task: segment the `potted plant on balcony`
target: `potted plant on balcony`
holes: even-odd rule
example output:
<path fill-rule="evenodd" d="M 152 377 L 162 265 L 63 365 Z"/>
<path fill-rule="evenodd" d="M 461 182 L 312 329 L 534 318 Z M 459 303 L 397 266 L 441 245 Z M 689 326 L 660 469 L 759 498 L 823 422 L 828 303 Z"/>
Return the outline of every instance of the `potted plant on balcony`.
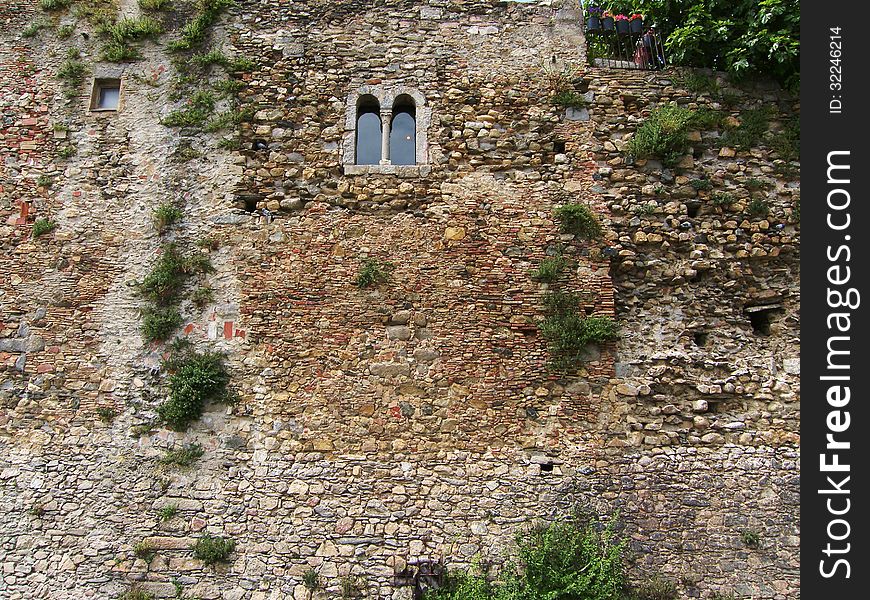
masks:
<path fill-rule="evenodd" d="M 589 32 L 597 32 L 601 30 L 601 16 L 603 12 L 603 9 L 597 6 L 591 6 L 587 8 L 586 30 Z"/>
<path fill-rule="evenodd" d="M 643 32 L 643 16 L 638 13 L 634 13 L 629 18 L 629 22 L 630 32 L 633 34 L 639 34 Z"/>
<path fill-rule="evenodd" d="M 602 26 L 604 31 L 614 31 L 614 17 L 609 11 L 604 11 L 602 17 Z"/>
<path fill-rule="evenodd" d="M 616 32 L 621 35 L 626 35 L 629 33 L 630 29 L 628 18 L 626 15 L 618 14 L 614 16 Z"/>

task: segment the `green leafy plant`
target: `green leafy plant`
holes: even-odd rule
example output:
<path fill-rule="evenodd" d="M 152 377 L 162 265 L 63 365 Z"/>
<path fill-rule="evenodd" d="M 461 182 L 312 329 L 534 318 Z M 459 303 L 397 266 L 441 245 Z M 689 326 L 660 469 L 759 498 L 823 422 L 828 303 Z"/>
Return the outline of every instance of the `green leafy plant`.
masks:
<path fill-rule="evenodd" d="M 739 149 L 747 150 L 758 145 L 763 140 L 768 128 L 770 112 L 768 108 L 764 108 L 747 110 L 742 112 L 740 116 L 740 124 L 735 127 L 727 127 L 721 142 L 727 146 L 733 146 Z"/>
<path fill-rule="evenodd" d="M 587 106 L 588 102 L 582 94 L 569 90 L 562 90 L 552 96 L 551 101 L 554 105 L 569 108 L 582 108 Z"/>
<path fill-rule="evenodd" d="M 158 11 L 167 10 L 172 7 L 172 0 L 138 0 L 138 4 L 141 9 L 148 11 Z"/>
<path fill-rule="evenodd" d="M 142 309 L 142 321 L 141 330 L 146 342 L 159 341 L 167 339 L 183 321 L 183 319 L 177 309 L 171 306 L 167 307 L 161 307 L 149 306 Z"/>
<path fill-rule="evenodd" d="M 391 263 L 374 259 L 365 259 L 361 266 L 356 279 L 356 285 L 361 288 L 365 288 L 382 284 L 389 280 L 390 273 L 394 267 Z"/>
<path fill-rule="evenodd" d="M 171 204 L 163 204 L 153 211 L 153 219 L 155 227 L 160 234 L 164 233 L 170 226 L 182 218 L 183 214 L 181 209 Z"/>
<path fill-rule="evenodd" d="M 199 90 L 188 101 L 185 108 L 173 111 L 166 115 L 160 122 L 169 127 L 188 127 L 201 125 L 205 123 L 214 110 L 215 104 L 215 96 L 210 92 Z"/>
<path fill-rule="evenodd" d="M 40 0 L 39 5 L 42 10 L 47 11 L 57 11 L 65 9 L 69 7 L 73 0 Z"/>
<path fill-rule="evenodd" d="M 191 296 L 191 300 L 196 306 L 200 308 L 209 304 L 214 301 L 214 291 L 211 287 L 205 286 L 201 286 L 194 291 Z"/>
<path fill-rule="evenodd" d="M 730 205 L 734 203 L 734 198 L 732 194 L 727 192 L 717 192 L 711 195 L 711 201 L 715 206 L 722 207 Z"/>
<path fill-rule="evenodd" d="M 696 190 L 703 190 L 707 191 L 713 189 L 713 183 L 706 179 L 694 179 L 689 182 L 692 187 Z"/>
<path fill-rule="evenodd" d="M 800 121 L 797 117 L 788 120 L 781 132 L 775 135 L 771 141 L 771 145 L 779 157 L 786 161 L 791 161 L 800 158 Z"/>
<path fill-rule="evenodd" d="M 347 600 L 360 597 L 364 595 L 366 587 L 366 582 L 363 577 L 355 575 L 348 575 L 340 578 L 339 584 L 340 590 L 340 596 L 343 600 Z"/>
<path fill-rule="evenodd" d="M 720 111 L 701 107 L 691 113 L 690 126 L 703 130 L 712 130 L 720 128 L 725 121 L 725 114 Z"/>
<path fill-rule="evenodd" d="M 221 562 L 228 562 L 229 557 L 235 548 L 235 541 L 229 538 L 207 534 L 198 539 L 192 548 L 194 557 L 202 561 L 207 565 L 212 565 Z"/>
<path fill-rule="evenodd" d="M 194 18 L 183 26 L 180 38 L 172 41 L 168 46 L 169 50 L 175 52 L 191 50 L 201 46 L 206 40 L 211 26 L 215 24 L 223 13 L 235 4 L 234 0 L 196 0 L 197 13 Z"/>
<path fill-rule="evenodd" d="M 185 445 L 178 449 L 167 451 L 164 454 L 159 460 L 162 464 L 172 465 L 186 467 L 191 465 L 204 455 L 204 450 L 202 446 L 195 443 Z"/>
<path fill-rule="evenodd" d="M 119 600 L 155 600 L 154 595 L 142 589 L 137 587 L 138 588 L 132 588 L 119 597 Z"/>
<path fill-rule="evenodd" d="M 160 405 L 157 410 L 159 416 L 170 428 L 180 431 L 184 430 L 194 421 L 200 417 L 207 401 L 220 398 L 225 392 L 229 377 L 224 364 L 222 355 L 210 352 L 200 353 L 193 351 L 187 351 L 176 357 L 172 357 L 171 368 L 172 372 L 169 378 L 169 398 Z"/>
<path fill-rule="evenodd" d="M 142 295 L 152 302 L 160 306 L 169 306 L 177 300 L 184 282 L 186 260 L 175 243 L 167 243 L 162 246 L 159 258 L 153 268 L 139 285 L 139 289 Z"/>
<path fill-rule="evenodd" d="M 117 415 L 116 411 L 110 407 L 97 407 L 95 411 L 102 422 L 108 423 L 112 421 Z"/>
<path fill-rule="evenodd" d="M 751 530 L 743 530 L 741 533 L 741 539 L 744 544 L 749 547 L 757 548 L 760 544 L 760 535 L 757 531 Z"/>
<path fill-rule="evenodd" d="M 34 38 L 40 31 L 51 27 L 51 23 L 47 19 L 40 17 L 29 23 L 21 32 L 22 37 L 27 38 Z"/>
<path fill-rule="evenodd" d="M 168 504 L 159 509 L 158 514 L 159 519 L 163 522 L 169 521 L 177 515 L 179 510 L 177 504 Z"/>
<path fill-rule="evenodd" d="M 152 545 L 148 542 L 143 540 L 135 545 L 134 544 L 133 551 L 136 557 L 149 562 L 153 559 L 156 554 L 156 551 Z"/>
<path fill-rule="evenodd" d="M 675 82 L 689 91 L 697 94 L 706 93 L 714 93 L 718 91 L 718 85 L 713 77 L 705 74 L 694 71 L 687 71 L 675 78 Z"/>
<path fill-rule="evenodd" d="M 46 218 L 39 218 L 34 222 L 32 230 L 32 237 L 37 238 L 50 232 L 57 228 L 57 224 L 53 221 Z"/>
<path fill-rule="evenodd" d="M 75 145 L 71 144 L 67 144 L 58 149 L 58 156 L 63 159 L 69 159 L 77 154 L 77 149 Z"/>
<path fill-rule="evenodd" d="M 322 585 L 320 579 L 319 573 L 315 569 L 311 568 L 303 573 L 302 579 L 304 587 L 309 591 L 309 598 L 311 593 L 321 588 Z"/>
<path fill-rule="evenodd" d="M 196 246 L 203 249 L 212 251 L 217 250 L 220 246 L 220 242 L 218 238 L 213 236 L 206 236 L 199 239 L 195 242 Z"/>
<path fill-rule="evenodd" d="M 750 215 L 755 216 L 767 216 L 769 213 L 769 206 L 766 200 L 761 199 L 757 198 L 753 198 L 748 204 L 747 209 Z"/>
<path fill-rule="evenodd" d="M 249 121 L 253 116 L 253 112 L 246 110 L 231 110 L 220 113 L 206 123 L 204 129 L 207 132 L 215 132 L 230 128 L 236 128 L 241 122 Z"/>
<path fill-rule="evenodd" d="M 710 600 L 737 600 L 737 597 L 733 593 L 727 592 L 715 591 L 710 595 Z"/>
<path fill-rule="evenodd" d="M 561 254 L 556 256 L 548 257 L 544 259 L 536 270 L 532 272 L 532 278 L 545 283 L 550 283 L 556 280 L 564 271 L 567 265 L 567 261 Z"/>
<path fill-rule="evenodd" d="M 51 176 L 45 175 L 40 175 L 36 181 L 38 187 L 49 188 L 53 185 L 53 180 Z"/>
<path fill-rule="evenodd" d="M 630 155 L 640 159 L 660 159 L 665 166 L 674 166 L 686 152 L 688 148 L 688 132 L 693 123 L 693 112 L 672 103 L 659 107 L 652 111 L 648 118 L 642 123 L 628 143 L 626 149 Z"/>
<path fill-rule="evenodd" d="M 67 39 L 71 37 L 75 30 L 75 25 L 71 24 L 66 24 L 57 27 L 57 35 L 59 39 Z"/>
<path fill-rule="evenodd" d="M 560 227 L 562 232 L 576 235 L 583 238 L 598 238 L 601 234 L 601 227 L 597 219 L 588 206 L 578 203 L 569 203 L 554 209 L 554 216 L 560 221 Z"/>
<path fill-rule="evenodd" d="M 66 96 L 71 98 L 80 88 L 88 71 L 87 66 L 80 60 L 81 56 L 80 51 L 76 48 L 70 48 L 67 52 L 65 60 L 61 64 L 56 77 L 63 82 Z"/>
<path fill-rule="evenodd" d="M 635 591 L 633 600 L 676 600 L 677 596 L 677 588 L 674 582 L 659 576 L 656 576 L 640 585 Z"/>
<path fill-rule="evenodd" d="M 112 62 L 126 62 L 141 59 L 141 51 L 131 43 L 159 36 L 164 31 L 160 21 L 148 16 L 135 19 L 126 18 L 114 23 L 101 25 L 98 30 L 100 34 L 106 41 L 102 49 L 102 55 L 105 60 Z"/>
<path fill-rule="evenodd" d="M 617 325 L 611 318 L 599 316 L 586 316 L 579 314 L 578 307 L 582 299 L 576 294 L 561 292 L 552 292 L 545 295 L 544 302 L 548 314 L 539 324 L 539 329 L 547 342 L 550 355 L 550 366 L 553 371 L 564 372 L 575 370 L 582 364 L 586 345 L 595 344 L 617 339 Z"/>
<path fill-rule="evenodd" d="M 616 540 L 613 521 L 603 526 L 593 520 L 534 525 L 527 530 L 518 532 L 516 539 L 518 566 L 510 565 L 500 573 L 499 584 L 490 584 L 482 574 L 472 572 L 448 577 L 446 586 L 440 589 L 427 591 L 424 596 L 425 600 L 546 600 L 551 599 L 620 600 L 625 586 L 625 578 L 622 565 L 624 544 Z"/>

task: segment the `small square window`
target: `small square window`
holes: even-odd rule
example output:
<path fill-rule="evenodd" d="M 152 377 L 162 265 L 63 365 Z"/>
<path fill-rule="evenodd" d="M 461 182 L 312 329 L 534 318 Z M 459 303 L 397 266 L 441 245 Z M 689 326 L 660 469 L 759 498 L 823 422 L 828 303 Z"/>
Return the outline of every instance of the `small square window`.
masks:
<path fill-rule="evenodd" d="M 94 83 L 91 102 L 91 111 L 118 111 L 120 102 L 120 93 L 121 83 L 119 79 L 96 79 Z"/>

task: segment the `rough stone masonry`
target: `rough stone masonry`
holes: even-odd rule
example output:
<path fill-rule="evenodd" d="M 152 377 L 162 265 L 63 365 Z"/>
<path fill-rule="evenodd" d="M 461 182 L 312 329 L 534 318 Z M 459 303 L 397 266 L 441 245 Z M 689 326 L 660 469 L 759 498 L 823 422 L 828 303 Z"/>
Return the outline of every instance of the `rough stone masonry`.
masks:
<path fill-rule="evenodd" d="M 735 125 L 744 110 L 770 106 L 773 133 L 800 109 L 796 101 L 771 86 L 737 87 L 719 75 L 720 94 L 689 92 L 673 70 L 642 72 L 588 66 L 578 3 L 552 0 L 237 0 L 210 31 L 211 46 L 254 62 L 236 96 L 248 114 L 233 145 L 225 133 L 164 127 L 160 119 L 185 105 L 167 44 L 196 10 L 193 2 L 174 0 L 162 37 L 140 43 L 141 59 L 115 64 L 100 58 L 99 31 L 77 7 L 101 4 L 86 0 L 47 14 L 35 0 L 5 0 L 0 7 L 0 488 L 0 598 L 115 598 L 136 585 L 156 596 L 235 600 L 308 599 L 302 574 L 315 567 L 326 587 L 313 597 L 338 597 L 349 575 L 370 598 L 410 598 L 394 575 L 420 559 L 440 560 L 452 569 L 505 560 L 521 527 L 566 516 L 579 504 L 607 516 L 619 510 L 634 582 L 660 574 L 677 582 L 682 597 L 799 598 L 799 186 L 795 166 L 763 144 L 747 149 L 719 144 L 720 130 L 690 132 L 691 148 L 675 167 L 625 157 L 624 146 L 653 108 L 669 102 L 724 111 Z M 164 240 L 152 226 L 152 211 L 169 200 L 184 208 L 182 220 L 167 236 L 180 244 L 211 237 L 214 299 L 202 307 L 185 300 L 179 336 L 226 355 L 238 404 L 216 404 L 185 434 L 149 425 L 166 393 L 160 362 L 165 345 L 144 343 L 140 331 L 141 298 L 136 290 Z M 414 90 L 426 100 L 425 152 L 416 168 L 346 168 L 349 98 L 359 89 Z M 572 266 L 559 285 L 586 297 L 585 313 L 617 318 L 621 338 L 590 350 L 583 368 L 568 378 L 549 373 L 547 346 L 537 329 L 548 285 L 529 274 L 559 248 Z M 567 201 L 592 206 L 606 231 L 601 240 L 578 240 L 561 232 L 552 210 Z M 189 549 L 203 533 L 233 537 L 237 545 L 228 565 L 205 566 Z M 118 78 L 122 83 L 119 111 L 90 111 L 92 78 Z M 68 99 L 57 74 L 70 48 L 78 48 L 89 75 Z M 365 258 L 393 263 L 387 284 L 361 290 L 354 281 Z M 190 468 L 173 468 L 159 462 L 166 449 L 201 444 L 205 455 Z M 584 109 L 553 104 L 553 81 L 561 77 L 588 101 Z M 36 219 L 55 221 L 57 229 L 35 239 L 30 234 Z M 115 4 L 126 18 L 144 14 L 135 1 Z M 765 216 L 747 210 L 759 198 L 770 208 Z M 154 551 L 149 561 L 134 549 L 143 542 Z"/>

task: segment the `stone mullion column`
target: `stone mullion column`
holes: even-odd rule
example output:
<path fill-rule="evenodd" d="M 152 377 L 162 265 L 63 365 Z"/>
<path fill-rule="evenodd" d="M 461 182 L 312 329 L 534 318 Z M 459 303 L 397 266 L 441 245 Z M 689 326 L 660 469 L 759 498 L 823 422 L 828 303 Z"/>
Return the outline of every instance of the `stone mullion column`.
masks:
<path fill-rule="evenodd" d="M 385 109 L 380 112 L 382 125 L 382 150 L 380 164 L 385 165 L 391 164 L 389 159 L 390 155 L 390 143 L 391 123 L 392 111 Z"/>

